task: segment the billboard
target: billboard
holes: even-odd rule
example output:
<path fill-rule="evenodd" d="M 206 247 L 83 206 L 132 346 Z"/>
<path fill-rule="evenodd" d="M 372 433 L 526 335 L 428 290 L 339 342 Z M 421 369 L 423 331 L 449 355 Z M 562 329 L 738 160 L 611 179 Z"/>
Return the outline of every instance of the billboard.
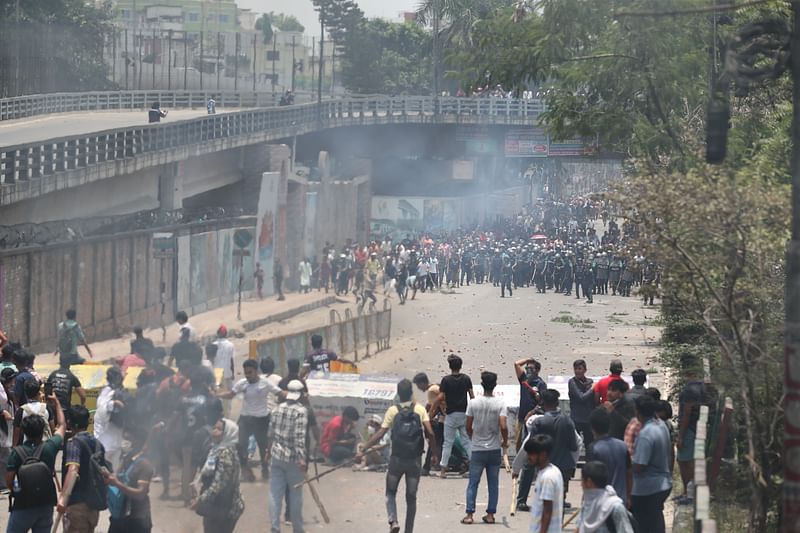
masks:
<path fill-rule="evenodd" d="M 539 128 L 526 128 L 522 129 L 509 130 L 506 134 L 505 139 L 504 151 L 506 157 L 547 157 L 549 153 L 548 136 L 544 130 Z"/>

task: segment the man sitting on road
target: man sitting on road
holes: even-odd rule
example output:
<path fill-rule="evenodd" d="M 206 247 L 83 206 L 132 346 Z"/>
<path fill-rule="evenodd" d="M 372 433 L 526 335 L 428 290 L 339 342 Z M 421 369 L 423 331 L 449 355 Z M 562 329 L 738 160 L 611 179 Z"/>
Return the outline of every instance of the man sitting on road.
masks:
<path fill-rule="evenodd" d="M 337 415 L 326 424 L 323 430 L 320 445 L 320 449 L 322 453 L 329 462 L 333 464 L 340 464 L 352 459 L 356 453 L 356 444 L 358 439 L 355 433 L 355 426 L 359 418 L 359 414 L 355 408 L 351 406 L 346 406 L 341 415 Z"/>

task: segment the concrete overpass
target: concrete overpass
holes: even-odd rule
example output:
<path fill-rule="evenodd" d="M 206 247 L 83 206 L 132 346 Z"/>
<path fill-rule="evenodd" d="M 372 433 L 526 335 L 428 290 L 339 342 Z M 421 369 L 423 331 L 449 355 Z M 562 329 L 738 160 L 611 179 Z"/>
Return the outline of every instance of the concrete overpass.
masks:
<path fill-rule="evenodd" d="M 243 93 L 217 95 L 223 112 L 213 115 L 205 115 L 205 93 L 122 92 L 30 97 L 0 101 L 0 149 L 0 200 L 6 224 L 83 216 L 79 206 L 93 206 L 91 214 L 107 214 L 155 208 L 175 209 L 181 206 L 183 198 L 218 189 L 241 180 L 246 173 L 256 175 L 263 171 L 264 147 L 269 143 L 334 128 L 394 124 L 469 124 L 536 125 L 543 108 L 539 101 L 484 99 L 410 97 L 375 97 L 335 100 L 284 107 L 261 107 L 265 102 Z M 143 124 L 148 103 L 157 99 L 174 112 L 161 124 Z"/>

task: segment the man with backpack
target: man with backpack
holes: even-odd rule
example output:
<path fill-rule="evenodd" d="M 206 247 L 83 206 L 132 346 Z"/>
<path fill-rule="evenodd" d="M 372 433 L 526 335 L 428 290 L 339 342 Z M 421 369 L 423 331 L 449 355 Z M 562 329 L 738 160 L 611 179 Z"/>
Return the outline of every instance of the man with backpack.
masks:
<path fill-rule="evenodd" d="M 60 354 L 60 359 L 67 360 L 72 364 L 82 364 L 86 361 L 78 354 L 78 346 L 81 345 L 85 347 L 90 359 L 94 357 L 89 345 L 80 326 L 76 320 L 76 310 L 70 309 L 65 312 L 66 320 L 58 324 L 58 343 L 54 355 Z"/>
<path fill-rule="evenodd" d="M 14 487 L 11 496 L 11 511 L 7 528 L 7 533 L 42 533 L 51 531 L 53 520 L 53 509 L 57 502 L 57 496 L 54 479 L 56 457 L 63 443 L 66 429 L 65 418 L 57 397 L 51 395 L 47 400 L 52 402 L 57 419 L 57 425 L 55 433 L 48 441 L 43 441 L 44 430 L 47 423 L 45 419 L 37 415 L 26 417 L 21 424 L 24 437 L 23 444 L 12 449 L 8 457 L 5 481 L 8 487 Z"/>
<path fill-rule="evenodd" d="M 89 411 L 83 406 L 72 406 L 70 420 L 74 437 L 66 444 L 65 459 L 66 472 L 57 506 L 58 512 L 64 514 L 65 533 L 93 533 L 98 523 L 100 511 L 107 509 L 107 489 L 104 478 L 110 473 L 105 460 L 104 446 L 87 431 L 89 423 Z"/>
<path fill-rule="evenodd" d="M 38 380 L 33 379 L 25 382 L 24 387 L 24 391 L 26 403 L 14 412 L 14 427 L 13 442 L 16 446 L 22 444 L 24 432 L 22 430 L 22 424 L 25 419 L 31 416 L 40 416 L 45 420 L 45 424 L 43 436 L 43 441 L 47 440 L 53 435 L 54 427 L 55 415 L 53 407 L 44 402 L 40 401 L 41 393 L 41 386 Z"/>
<path fill-rule="evenodd" d="M 387 432 L 391 431 L 391 453 L 386 481 L 386 502 L 390 533 L 399 533 L 400 529 L 397 514 L 396 495 L 401 478 L 405 475 L 406 489 L 406 508 L 405 533 L 413 533 L 416 510 L 416 496 L 421 474 L 422 460 L 425 438 L 429 440 L 429 446 L 433 446 L 433 434 L 428 414 L 423 406 L 413 401 L 413 387 L 411 381 L 405 379 L 398 382 L 397 389 L 399 404 L 391 406 L 386 412 L 380 429 L 367 441 L 361 453 L 356 456 L 358 460 L 380 441 Z"/>

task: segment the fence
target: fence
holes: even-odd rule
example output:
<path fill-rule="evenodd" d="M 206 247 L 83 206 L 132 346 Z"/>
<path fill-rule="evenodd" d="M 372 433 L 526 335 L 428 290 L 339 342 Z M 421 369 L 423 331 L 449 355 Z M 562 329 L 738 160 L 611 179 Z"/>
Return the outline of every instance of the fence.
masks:
<path fill-rule="evenodd" d="M 408 97 L 377 97 L 326 101 L 319 104 L 306 104 L 211 115 L 174 123 L 146 125 L 103 131 L 0 148 L 0 184 L 10 184 L 35 180 L 61 172 L 85 168 L 104 163 L 130 159 L 145 154 L 168 150 L 174 154 L 177 149 L 223 140 L 242 145 L 288 137 L 332 127 L 391 123 L 470 122 L 521 124 L 535 124 L 542 109 L 541 102 L 521 100 Z"/>
<path fill-rule="evenodd" d="M 375 353 L 390 348 L 391 324 L 391 310 L 388 300 L 384 300 L 384 309 L 354 316 L 350 309 L 346 309 L 344 320 L 336 310 L 331 310 L 331 324 L 275 338 L 250 342 L 249 356 L 253 359 L 271 357 L 276 363 L 276 367 L 286 371 L 288 359 L 301 359 L 312 350 L 310 340 L 312 335 L 319 334 L 325 339 L 325 346 L 343 356 L 352 356 L 352 360 L 357 363 L 360 358 L 371 356 L 371 346 Z"/>

